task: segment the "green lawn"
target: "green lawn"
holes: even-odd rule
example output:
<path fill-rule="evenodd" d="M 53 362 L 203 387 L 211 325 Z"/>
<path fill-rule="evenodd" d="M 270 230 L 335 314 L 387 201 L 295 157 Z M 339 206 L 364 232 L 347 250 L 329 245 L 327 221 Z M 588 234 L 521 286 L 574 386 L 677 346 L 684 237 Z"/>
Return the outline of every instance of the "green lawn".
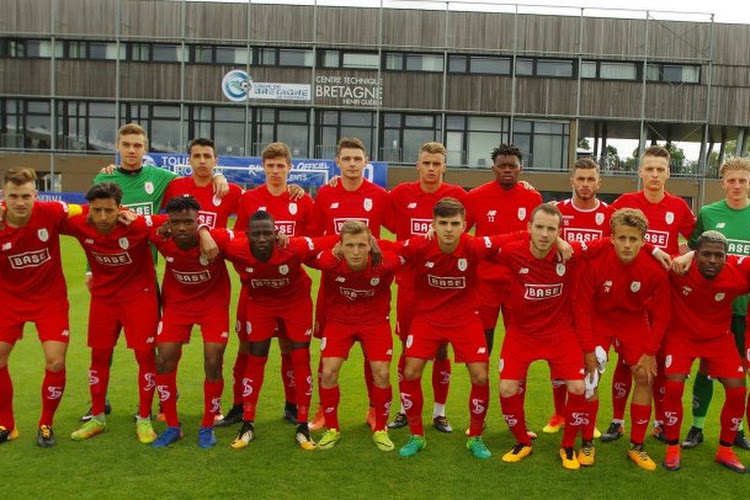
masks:
<path fill-rule="evenodd" d="M 281 420 L 283 396 L 275 347 L 270 358 L 256 423 L 257 439 L 248 448 L 236 452 L 228 447 L 238 428 L 217 429 L 218 446 L 211 450 L 198 449 L 196 442 L 202 407 L 202 374 L 201 339 L 196 332 L 182 359 L 178 381 L 181 395 L 179 406 L 186 439 L 167 449 L 157 450 L 137 443 L 132 417 L 137 402 L 136 363 L 121 341 L 116 351 L 109 392 L 114 409 L 107 432 L 86 442 L 72 442 L 68 435 L 78 427 L 78 418 L 89 406 L 87 379 L 89 353 L 85 345 L 88 294 L 83 285 L 84 257 L 75 241 L 63 237 L 63 252 L 71 306 L 71 339 L 68 360 L 66 392 L 56 417 L 57 446 L 50 450 L 39 449 L 35 443 L 43 360 L 35 332 L 30 328 L 11 356 L 10 367 L 15 387 L 15 410 L 20 439 L 0 446 L 3 498 L 37 497 L 178 497 L 182 498 L 226 496 L 281 497 L 531 497 L 608 498 L 741 497 L 750 477 L 730 472 L 712 463 L 723 393 L 719 388 L 709 415 L 704 445 L 683 454 L 683 470 L 675 473 L 642 471 L 626 460 L 627 439 L 597 446 L 597 464 L 591 469 L 572 472 L 563 470 L 557 454 L 561 435 L 542 435 L 540 429 L 552 410 L 548 368 L 537 362 L 530 373 L 526 406 L 529 424 L 540 433 L 532 456 L 520 464 L 505 464 L 498 459 L 514 442 L 499 412 L 496 371 L 500 339 L 491 361 L 492 396 L 485 441 L 494 454 L 491 460 L 479 461 L 468 455 L 463 431 L 468 424 L 468 377 L 463 366 L 455 366 L 447 413 L 456 431 L 446 436 L 427 426 L 428 449 L 410 460 L 377 451 L 364 424 L 366 401 L 359 348 L 355 348 L 342 373 L 341 443 L 330 451 L 303 452 L 294 445 L 294 427 Z M 232 335 L 225 364 L 225 409 L 231 401 L 231 370 L 238 341 Z M 599 425 L 603 431 L 611 417 L 609 371 L 604 377 Z M 431 422 L 432 401 L 428 373 L 425 378 L 425 422 Z M 663 459 L 663 445 L 649 438 L 647 444 L 655 461 Z M 397 447 L 404 443 L 409 432 L 405 429 L 390 433 Z M 318 366 L 317 340 L 313 350 L 313 367 Z M 750 452 L 739 452 L 742 460 L 750 460 Z M 156 423 L 158 433 L 164 424 Z"/>

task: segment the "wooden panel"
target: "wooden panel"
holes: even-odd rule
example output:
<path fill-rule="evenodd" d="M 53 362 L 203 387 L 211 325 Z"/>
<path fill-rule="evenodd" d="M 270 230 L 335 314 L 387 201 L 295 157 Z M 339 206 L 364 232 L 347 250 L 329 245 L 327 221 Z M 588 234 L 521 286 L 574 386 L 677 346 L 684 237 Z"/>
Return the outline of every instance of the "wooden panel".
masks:
<path fill-rule="evenodd" d="M 440 11 L 408 10 L 400 9 L 384 10 L 383 17 L 383 43 L 387 46 L 416 47 L 422 47 L 434 50 L 445 45 L 445 13 Z"/>
<path fill-rule="evenodd" d="M 125 99 L 142 99 L 146 100 L 159 99 L 180 100 L 180 64 L 157 64 L 121 63 L 120 70 L 121 97 Z"/>
<path fill-rule="evenodd" d="M 701 121 L 705 119 L 705 99 L 706 91 L 705 87 L 694 85 L 674 85 L 663 83 L 647 85 L 645 113 L 647 119 L 686 121 Z"/>
<path fill-rule="evenodd" d="M 117 12 L 119 0 L 66 0 L 62 2 L 58 1 L 57 22 L 56 30 L 62 34 L 79 35 L 89 37 L 99 35 L 108 38 L 114 37 L 117 32 Z"/>
<path fill-rule="evenodd" d="M 740 66 L 714 65 L 712 69 L 712 85 L 744 87 L 750 87 L 750 66 Z M 705 81 L 707 74 L 707 69 L 704 67 L 702 71 L 703 79 Z"/>
<path fill-rule="evenodd" d="M 383 76 L 383 106 L 388 107 L 414 109 L 437 110 L 441 109 L 442 81 L 442 74 L 415 72 L 385 72 Z"/>
<path fill-rule="evenodd" d="M 0 0 L 0 29 L 0 33 L 47 33 L 51 30 L 50 0 Z"/>
<path fill-rule="evenodd" d="M 575 100 L 577 80 L 569 79 L 518 78 L 516 92 L 516 113 L 521 114 L 552 115 L 575 115 Z"/>
<path fill-rule="evenodd" d="M 3 94 L 42 95 L 49 95 L 50 91 L 50 59 L 0 59 L 0 88 Z"/>
<path fill-rule="evenodd" d="M 102 97 L 116 98 L 116 63 L 108 61 L 56 60 L 56 93 L 61 96 Z"/>
<path fill-rule="evenodd" d="M 484 75 L 471 76 L 467 75 L 449 75 L 447 79 L 447 91 L 446 108 L 453 111 L 492 112 L 511 113 L 511 99 L 512 79 L 508 77 Z"/>
<path fill-rule="evenodd" d="M 313 42 L 313 30 L 314 10 L 313 6 L 301 6 L 258 4 L 250 4 L 250 39 L 259 42 L 266 42 L 270 44 L 277 41 L 298 42 Z"/>
<path fill-rule="evenodd" d="M 713 124 L 746 126 L 750 121 L 750 88 L 717 87 L 712 89 L 712 104 L 710 108 L 710 117 L 709 122 Z"/>
<path fill-rule="evenodd" d="M 129 0 L 121 3 L 122 13 L 122 21 L 121 32 L 123 36 L 140 36 L 174 39 L 181 37 L 181 10 L 182 2 L 147 0 Z"/>
<path fill-rule="evenodd" d="M 219 3 L 187 2 L 186 7 L 186 37 L 190 38 L 205 39 L 238 40 L 246 40 L 248 35 L 247 22 L 247 5 L 234 3 Z"/>
<path fill-rule="evenodd" d="M 495 50 L 512 51 L 514 46 L 514 16 L 508 15 L 466 12 L 450 12 L 448 31 L 449 35 L 449 46 L 459 49 L 472 50 Z"/>
<path fill-rule="evenodd" d="M 378 9 L 370 8 L 355 9 L 344 7 L 319 7 L 317 21 L 317 38 L 320 43 L 341 44 L 351 46 L 377 46 L 378 40 Z"/>
<path fill-rule="evenodd" d="M 719 64 L 738 65 L 747 66 L 750 59 L 750 25 L 744 24 L 720 24 L 718 23 L 714 25 L 714 61 Z"/>
<path fill-rule="evenodd" d="M 604 118 L 608 117 L 617 118 L 636 118 L 640 116 L 641 102 L 641 84 L 637 83 L 620 81 L 606 81 L 584 80 L 581 86 L 581 116 Z"/>
<path fill-rule="evenodd" d="M 574 54 L 578 53 L 579 43 L 580 19 L 576 17 L 560 16 L 518 15 L 518 51 L 522 53 L 529 53 L 550 55 L 563 54 Z"/>
<path fill-rule="evenodd" d="M 648 26 L 648 54 L 653 58 L 659 59 L 686 58 L 708 59 L 710 55 L 710 23 L 694 23 L 656 20 L 650 19 Z"/>
<path fill-rule="evenodd" d="M 618 57 L 634 59 L 642 58 L 645 50 L 645 20 L 597 18 L 583 18 L 583 33 L 582 54 L 587 55 L 614 55 Z"/>

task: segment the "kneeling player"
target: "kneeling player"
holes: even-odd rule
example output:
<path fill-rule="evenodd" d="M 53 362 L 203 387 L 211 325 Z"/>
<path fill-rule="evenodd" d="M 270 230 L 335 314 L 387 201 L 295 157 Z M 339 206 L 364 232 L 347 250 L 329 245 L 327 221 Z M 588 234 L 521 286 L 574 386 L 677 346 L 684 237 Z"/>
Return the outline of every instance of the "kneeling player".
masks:
<path fill-rule="evenodd" d="M 665 420 L 665 431 L 668 443 L 664 465 L 667 470 L 679 470 L 681 463 L 679 437 L 683 413 L 682 398 L 685 380 L 695 359 L 699 357 L 706 363 L 709 375 L 720 380 L 725 387 L 726 399 L 721 415 L 721 430 L 716 462 L 737 472 L 745 472 L 745 468 L 732 451 L 732 444 L 741 425 L 744 410 L 745 386 L 744 370 L 730 328 L 733 299 L 748 292 L 747 263 L 742 264 L 742 271 L 733 262 L 727 262 L 728 241 L 725 236 L 716 231 L 705 231 L 697 240 L 694 264 L 684 277 L 674 273 L 670 275 L 672 287 L 672 320 L 667 334 L 665 371 L 666 377 L 666 392 L 664 400 Z"/>
<path fill-rule="evenodd" d="M 391 299 L 390 287 L 400 263 L 398 256 L 391 252 L 386 252 L 381 263 L 374 263 L 370 256 L 372 250 L 370 230 L 363 222 L 350 220 L 341 227 L 339 248 L 319 254 L 312 266 L 322 270 L 327 314 L 321 343 L 322 377 L 319 389 L 327 430 L 318 443 L 320 449 L 332 448 L 339 440 L 341 435 L 338 420 L 338 408 L 340 396 L 338 381 L 339 371 L 347 357 L 352 344 L 357 340 L 362 344 L 366 362 L 370 363 L 373 379 L 372 395 L 376 413 L 373 440 L 381 451 L 392 451 L 394 446 L 387 433 L 386 424 L 392 398 L 392 391 L 389 378 L 389 370 L 392 353 L 392 337 L 389 318 Z"/>

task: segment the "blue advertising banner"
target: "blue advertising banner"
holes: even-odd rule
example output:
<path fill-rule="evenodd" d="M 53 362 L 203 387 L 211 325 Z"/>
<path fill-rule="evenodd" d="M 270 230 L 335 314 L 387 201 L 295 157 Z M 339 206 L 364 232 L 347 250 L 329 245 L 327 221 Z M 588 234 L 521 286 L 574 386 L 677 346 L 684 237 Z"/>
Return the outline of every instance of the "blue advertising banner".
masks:
<path fill-rule="evenodd" d="M 38 201 L 62 201 L 71 204 L 87 204 L 84 192 L 56 192 L 38 191 Z"/>

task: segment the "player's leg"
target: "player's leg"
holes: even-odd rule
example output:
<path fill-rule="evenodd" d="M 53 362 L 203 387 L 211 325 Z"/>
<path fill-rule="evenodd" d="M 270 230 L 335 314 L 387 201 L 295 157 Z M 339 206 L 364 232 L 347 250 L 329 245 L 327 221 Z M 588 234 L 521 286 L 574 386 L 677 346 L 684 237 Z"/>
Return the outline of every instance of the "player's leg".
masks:
<path fill-rule="evenodd" d="M 281 360 L 280 367 L 282 382 L 284 390 L 285 404 L 283 414 L 283 418 L 290 423 L 296 424 L 297 420 L 297 407 L 296 394 L 291 356 L 291 346 L 283 331 L 283 323 L 279 325 L 280 333 L 278 340 Z"/>
<path fill-rule="evenodd" d="M 319 386 L 319 395 L 321 404 L 324 410 L 325 424 L 327 430 L 318 443 L 320 449 L 328 449 L 333 448 L 340 439 L 340 427 L 338 419 L 338 408 L 340 400 L 340 391 L 338 383 L 339 371 L 345 360 L 343 357 L 331 357 L 322 354 L 322 365 L 323 367 L 321 379 Z"/>
<path fill-rule="evenodd" d="M 613 373 L 611 395 L 612 393 L 613 418 L 607 430 L 601 437 L 601 442 L 608 442 L 616 440 L 624 435 L 624 416 L 627 403 L 631 390 L 633 377 L 630 367 L 626 364 L 623 355 L 618 353 L 618 360 Z"/>
<path fill-rule="evenodd" d="M 656 357 L 657 363 L 657 374 L 654 378 L 652 384 L 652 392 L 654 412 L 654 418 L 652 436 L 666 444 L 666 437 L 664 431 L 664 414 L 663 403 L 665 391 L 665 377 L 664 373 L 665 363 L 665 357 L 663 353 L 659 353 Z"/>
<path fill-rule="evenodd" d="M 106 400 L 111 366 L 113 355 L 113 348 L 109 347 L 103 348 L 91 347 L 91 359 L 89 371 L 89 387 L 91 399 L 91 405 L 89 413 L 90 417 L 80 428 L 71 434 L 72 440 L 81 440 L 88 439 L 107 430 L 106 417 Z"/>
<path fill-rule="evenodd" d="M 644 368 L 633 362 L 631 368 L 633 379 L 633 394 L 630 407 L 631 419 L 631 443 L 629 453 L 629 458 L 639 466 L 647 470 L 655 470 L 656 465 L 647 454 L 643 442 L 651 415 L 652 387 L 652 382 L 651 377 Z"/>
<path fill-rule="evenodd" d="M 511 331 L 506 333 L 501 351 L 498 370 L 500 379 L 499 386 L 500 402 L 504 420 L 515 437 L 516 442 L 512 449 L 501 458 L 505 462 L 519 462 L 532 452 L 531 439 L 527 429 L 524 405 L 524 400 L 520 392 L 521 384 L 526 377 L 528 367 L 532 360 L 536 358 L 536 354 L 530 351 L 517 339 L 518 335 Z"/>
<path fill-rule="evenodd" d="M 403 373 L 405 365 L 406 353 L 406 341 L 413 319 L 413 307 L 414 301 L 413 290 L 407 285 L 400 283 L 398 284 L 396 334 L 401 342 L 401 351 L 397 365 L 397 380 L 400 395 L 403 382 Z M 408 420 L 405 409 L 399 396 L 400 409 L 388 427 L 390 429 L 399 429 L 408 425 Z"/>
<path fill-rule="evenodd" d="M 421 379 L 427 360 L 433 358 L 437 345 L 429 357 L 423 358 L 413 357 L 407 352 L 404 371 L 404 378 L 401 388 L 401 401 L 407 415 L 411 435 L 406 444 L 399 449 L 399 455 L 405 457 L 409 457 L 414 455 L 423 449 L 426 445 L 422 420 L 423 396 L 421 385 Z M 407 339 L 407 345 L 410 343 Z"/>
<path fill-rule="evenodd" d="M 733 334 L 736 348 L 743 366 L 747 366 L 748 360 L 745 351 L 746 325 L 746 316 L 736 315 L 732 315 L 731 330 Z M 733 445 L 746 450 L 750 450 L 750 440 L 745 434 L 743 427 L 741 426 L 739 431 L 738 431 Z"/>
<path fill-rule="evenodd" d="M 685 439 L 682 444 L 682 447 L 688 449 L 696 447 L 703 442 L 703 430 L 707 413 L 713 396 L 713 380 L 707 376 L 707 369 L 702 359 L 694 379 L 692 390 L 692 424 Z"/>
<path fill-rule="evenodd" d="M 745 377 L 740 378 L 736 377 L 719 378 L 720 382 L 724 385 L 726 396 L 720 419 L 721 425 L 719 444 L 715 458 L 716 462 L 736 472 L 742 473 L 746 472 L 746 467 L 741 463 L 732 450 L 732 446 L 736 441 L 737 434 L 741 431 L 742 421 L 744 416 L 746 391 L 745 388 Z"/>
<path fill-rule="evenodd" d="M 221 398 L 224 386 L 223 371 L 223 364 L 224 354 L 226 347 L 226 342 L 209 342 L 204 338 L 204 371 L 205 375 L 204 384 L 204 411 L 198 437 L 198 442 L 200 447 L 206 449 L 215 446 L 216 440 L 213 428 L 217 414 L 220 410 L 221 406 Z"/>
<path fill-rule="evenodd" d="M 243 423 L 237 436 L 229 446 L 234 449 L 240 449 L 246 447 L 255 437 L 254 423 L 258 399 L 263 384 L 265 368 L 270 348 L 271 338 L 273 330 L 273 322 L 264 322 L 265 330 L 262 335 L 258 328 L 258 321 L 254 321 L 255 330 L 250 329 L 250 335 L 259 340 L 248 341 L 249 353 L 245 370 L 242 380 L 243 390 L 242 394 L 243 402 Z"/>
<path fill-rule="evenodd" d="M 237 354 L 235 360 L 232 371 L 233 377 L 233 403 L 232 407 L 223 417 L 220 421 L 215 424 L 218 428 L 231 425 L 241 422 L 243 417 L 243 384 L 242 382 L 247 365 L 250 352 L 249 342 L 247 340 L 247 297 L 243 286 L 240 292 L 237 307 L 235 329 L 239 341 Z"/>
<path fill-rule="evenodd" d="M 560 454 L 564 468 L 569 469 L 579 469 L 580 463 L 574 449 L 576 438 L 580 432 L 582 435 L 586 425 L 590 423 L 589 406 L 584 396 L 585 388 L 583 380 L 577 379 L 568 379 L 565 381 L 567 392 L 567 402 L 565 412 L 565 423 L 561 445 Z M 592 444 L 590 439 L 587 444 Z"/>
<path fill-rule="evenodd" d="M 156 361 L 156 386 L 162 410 L 164 414 L 167 427 L 151 445 L 156 448 L 168 446 L 178 441 L 182 436 L 181 427 L 177 407 L 177 385 L 176 381 L 178 364 L 182 354 L 182 343 L 173 341 L 161 341 L 157 344 L 158 354 Z"/>
<path fill-rule="evenodd" d="M 669 372 L 666 377 L 664 403 L 665 421 L 665 433 L 667 441 L 667 446 L 663 465 L 668 470 L 675 471 L 679 469 L 681 465 L 681 456 L 679 442 L 681 425 L 683 417 L 683 407 L 682 400 L 684 389 L 684 384 L 687 377 L 687 373 L 678 373 L 685 370 L 677 370 L 670 367 Z"/>
<path fill-rule="evenodd" d="M 395 447 L 388 434 L 387 421 L 393 396 L 390 380 L 390 367 L 393 349 L 392 331 L 388 320 L 381 323 L 361 329 L 357 336 L 365 353 L 365 358 L 370 365 L 373 379 L 372 397 L 375 408 L 375 420 L 373 428 L 373 441 L 378 449 L 386 452 L 393 451 Z"/>
<path fill-rule="evenodd" d="M 374 387 L 373 379 L 373 375 L 370 364 L 363 346 L 362 345 L 363 361 L 363 376 L 367 390 L 368 400 L 369 403 L 365 421 L 368 426 L 374 431 L 375 427 L 376 413 L 375 408 L 373 391 Z"/>
<path fill-rule="evenodd" d="M 432 380 L 432 384 L 434 397 L 433 420 L 434 427 L 439 431 L 449 433 L 453 430 L 448 421 L 445 411 L 445 407 L 450 386 L 451 376 L 452 372 L 450 359 L 448 355 L 448 344 L 446 343 L 439 348 L 433 363 Z"/>
<path fill-rule="evenodd" d="M 42 384 L 42 410 L 39 422 L 39 429 L 37 443 L 40 447 L 52 447 L 55 443 L 53 430 L 52 430 L 54 415 L 61 401 L 66 382 L 66 375 L 65 360 L 68 343 L 50 340 L 42 343 L 45 360 L 45 374 Z"/>
<path fill-rule="evenodd" d="M 470 423 L 467 447 L 475 458 L 487 459 L 491 457 L 491 453 L 484 444 L 482 437 L 487 411 L 489 404 L 489 389 L 488 364 L 486 360 L 473 361 L 467 364 L 471 382 L 471 390 L 469 399 Z M 465 352 L 460 356 L 465 359 Z"/>
<path fill-rule="evenodd" d="M 14 346 L 13 342 L 0 341 L 0 444 L 17 438 L 18 434 L 15 424 L 13 408 L 13 387 L 8 367 L 8 360 Z"/>

